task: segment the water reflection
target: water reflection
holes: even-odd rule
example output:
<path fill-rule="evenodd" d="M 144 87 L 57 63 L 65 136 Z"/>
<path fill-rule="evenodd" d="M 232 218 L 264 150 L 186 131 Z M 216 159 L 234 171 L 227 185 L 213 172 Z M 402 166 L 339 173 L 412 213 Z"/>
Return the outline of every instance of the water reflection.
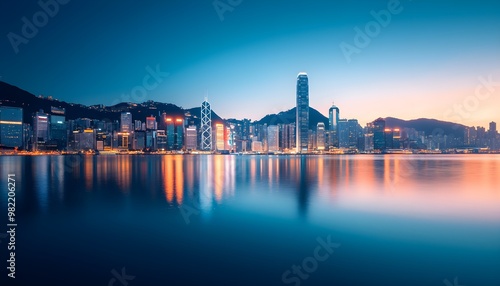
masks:
<path fill-rule="evenodd" d="M 1 157 L 2 164 L 13 165 L 18 173 L 27 168 L 28 172 L 22 175 L 28 179 L 24 187 L 30 188 L 26 196 L 35 195 L 39 210 L 45 210 L 52 204 L 64 204 L 68 192 L 120 192 L 124 195 L 141 196 L 153 199 L 161 197 L 168 205 L 175 207 L 185 204 L 197 204 L 202 211 L 210 212 L 216 205 L 223 204 L 232 198 L 254 193 L 260 194 L 269 193 L 275 198 L 295 196 L 297 214 L 306 218 L 310 209 L 321 205 L 375 212 L 417 216 L 461 217 L 480 219 L 498 219 L 500 215 L 499 207 L 500 201 L 500 156 L 404 156 L 392 155 L 388 156 L 232 156 L 105 156 Z M 52 200 L 51 192 L 56 194 Z"/>

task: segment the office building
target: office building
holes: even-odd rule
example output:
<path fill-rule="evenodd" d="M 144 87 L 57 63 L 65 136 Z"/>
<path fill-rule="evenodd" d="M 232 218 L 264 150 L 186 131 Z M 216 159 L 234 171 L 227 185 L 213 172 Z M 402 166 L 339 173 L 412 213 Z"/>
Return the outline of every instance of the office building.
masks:
<path fill-rule="evenodd" d="M 46 144 L 49 138 L 49 114 L 39 111 L 41 112 L 36 112 L 33 118 L 33 138 L 32 142 L 33 146 L 33 150 L 37 151 L 40 150 L 45 150 Z"/>
<path fill-rule="evenodd" d="M 67 131 L 67 125 L 65 120 L 65 116 L 57 115 L 51 115 L 50 118 L 50 131 L 49 133 L 50 137 L 50 141 L 51 141 L 56 145 L 58 150 L 62 150 L 66 149 L 67 145 L 68 132 Z"/>
<path fill-rule="evenodd" d="M 218 122 L 215 126 L 215 137 L 216 141 L 215 142 L 216 146 L 216 150 L 221 151 L 221 150 L 225 150 L 225 142 L 224 138 L 225 138 L 224 134 L 225 129 L 223 124 L 219 123 Z"/>
<path fill-rule="evenodd" d="M 325 125 L 323 122 L 319 122 L 317 125 L 316 132 L 316 149 L 320 151 L 326 150 L 325 149 Z"/>
<path fill-rule="evenodd" d="M 166 121 L 166 126 L 167 146 L 167 150 L 180 150 L 183 148 L 184 134 L 184 120 L 181 118 L 176 118 L 176 119 L 169 117 L 167 117 L 165 121 Z"/>
<path fill-rule="evenodd" d="M 22 108 L 0 106 L 0 148 L 6 147 L 9 148 L 22 148 L 24 144 L 23 143 L 23 112 Z"/>
<path fill-rule="evenodd" d="M 276 125 L 271 125 L 267 127 L 267 133 L 268 151 L 271 152 L 276 152 L 280 150 L 279 147 L 279 127 Z"/>
<path fill-rule="evenodd" d="M 296 96 L 296 144 L 297 152 L 302 153 L 308 152 L 309 134 L 309 88 L 308 77 L 306 73 L 299 73 L 297 77 Z"/>
<path fill-rule="evenodd" d="M 373 122 L 373 142 L 374 150 L 382 151 L 385 150 L 386 146 L 385 137 L 385 121 L 383 118 L 379 118 Z"/>
<path fill-rule="evenodd" d="M 211 111 L 211 107 L 209 103 L 207 98 L 204 99 L 206 100 L 202 103 L 201 110 L 201 149 L 204 151 L 211 151 L 212 149 L 212 132 Z"/>
<path fill-rule="evenodd" d="M 332 106 L 329 110 L 329 126 L 328 147 L 332 147 L 337 148 L 339 147 L 339 136 L 338 123 L 340 119 L 340 112 L 338 107 L 334 105 L 332 105 Z"/>
<path fill-rule="evenodd" d="M 155 116 L 148 116 L 150 117 L 146 117 L 146 130 L 155 130 L 157 129 L 157 125 L 156 118 Z"/>
<path fill-rule="evenodd" d="M 349 127 L 348 120 L 346 119 L 339 119 L 338 124 L 338 132 L 339 148 L 349 148 Z"/>
<path fill-rule="evenodd" d="M 120 131 L 129 133 L 133 131 L 132 124 L 132 116 L 130 112 L 122 112 L 121 114 L 120 127 Z"/>
<path fill-rule="evenodd" d="M 197 129 L 195 125 L 192 125 L 187 128 L 186 129 L 186 149 L 189 151 L 197 150 L 197 138 L 198 134 L 197 133 Z"/>

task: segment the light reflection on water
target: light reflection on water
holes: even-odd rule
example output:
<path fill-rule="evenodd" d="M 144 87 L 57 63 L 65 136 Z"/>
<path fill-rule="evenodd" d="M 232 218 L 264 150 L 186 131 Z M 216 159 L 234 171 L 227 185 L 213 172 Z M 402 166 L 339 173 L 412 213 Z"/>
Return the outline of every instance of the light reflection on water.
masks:
<path fill-rule="evenodd" d="M 346 256 L 337 258 L 339 263 L 327 266 L 335 271 L 316 274 L 316 278 L 346 281 L 353 270 L 352 263 L 381 263 L 388 267 L 400 268 L 408 272 L 429 273 L 416 278 L 414 285 L 429 285 L 428 281 L 436 281 L 436 285 L 449 275 L 469 275 L 470 286 L 500 281 L 500 277 L 490 271 L 500 259 L 500 156 L 464 155 L 263 156 L 72 156 L 0 157 L 2 169 L 1 185 L 6 185 L 6 174 L 15 172 L 18 180 L 17 211 L 24 224 L 21 241 L 25 246 L 25 259 L 39 268 L 39 275 L 44 275 L 43 258 L 56 263 L 61 246 L 71 242 L 67 247 L 74 250 L 73 244 L 82 249 L 81 256 L 102 260 L 100 267 L 116 267 L 126 260 L 130 268 L 141 268 L 132 254 L 129 260 L 117 250 L 106 259 L 92 249 L 85 236 L 90 233 L 109 231 L 100 237 L 103 249 L 111 248 L 119 237 L 130 253 L 143 253 L 143 246 L 163 257 L 161 262 L 180 273 L 205 256 L 208 250 L 193 252 L 194 245 L 207 244 L 226 262 L 220 262 L 231 273 L 239 276 L 241 266 L 228 258 L 237 246 L 244 242 L 254 257 L 267 257 L 261 262 L 263 269 L 278 268 L 259 278 L 248 279 L 248 284 L 281 277 L 281 272 L 310 251 L 311 246 L 303 241 L 313 241 L 319 235 L 334 233 L 342 243 Z M 420 270 L 406 267 L 397 256 L 401 252 L 419 259 L 437 261 L 431 270 L 423 263 Z M 376 241 L 385 249 L 376 255 L 385 258 L 383 263 L 365 247 Z M 196 211 L 186 223 L 181 214 L 181 207 L 189 207 Z M 55 251 L 56 258 L 46 258 L 38 253 L 46 247 Z M 287 243 L 294 246 L 275 257 L 271 255 Z M 193 284 L 216 278 L 207 274 L 203 278 L 191 277 Z M 169 255 L 182 248 L 184 258 Z M 220 268 L 215 264 L 207 266 L 210 274 Z M 2 193 L 2 207 L 6 207 L 6 189 Z M 34 241 L 28 239 L 34 232 L 40 238 Z M 148 267 L 143 273 L 156 278 Z M 475 268 L 467 263 L 480 259 Z M 455 265 L 451 271 L 447 265 L 439 268 L 441 264 Z M 62 238 L 57 243 L 51 234 Z M 454 256 L 456 252 L 462 253 L 459 260 Z M 131 229 L 139 229 L 136 234 L 131 234 Z M 364 254 L 354 247 L 366 250 Z"/>

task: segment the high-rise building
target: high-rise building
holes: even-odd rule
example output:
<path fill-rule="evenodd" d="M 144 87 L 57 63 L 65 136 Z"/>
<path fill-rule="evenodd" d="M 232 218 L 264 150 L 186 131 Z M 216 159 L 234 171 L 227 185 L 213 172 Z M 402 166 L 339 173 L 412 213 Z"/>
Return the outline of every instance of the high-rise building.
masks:
<path fill-rule="evenodd" d="M 319 151 L 325 150 L 325 125 L 323 122 L 319 122 L 317 125 L 316 132 L 316 140 L 317 150 L 321 150 Z"/>
<path fill-rule="evenodd" d="M 384 132 L 385 142 L 385 148 L 383 149 L 394 149 L 394 134 L 393 130 L 389 128 L 385 128 Z"/>
<path fill-rule="evenodd" d="M 134 123 L 134 130 L 137 131 L 141 131 L 142 129 L 142 122 L 139 120 L 135 120 Z"/>
<path fill-rule="evenodd" d="M 299 73 L 297 77 L 296 96 L 296 147 L 298 153 L 308 152 L 309 134 L 309 89 L 308 78 L 307 73 Z"/>
<path fill-rule="evenodd" d="M 132 148 L 134 150 L 142 150 L 146 148 L 145 141 L 146 143 L 146 132 L 141 130 L 137 130 L 133 135 Z"/>
<path fill-rule="evenodd" d="M 275 152 L 279 151 L 279 127 L 276 125 L 271 125 L 267 127 L 267 133 L 268 151 L 271 152 Z"/>
<path fill-rule="evenodd" d="M 184 146 L 183 147 L 184 135 L 184 120 L 180 118 L 175 119 L 168 117 L 165 119 L 166 123 L 167 148 L 169 150 L 181 150 Z"/>
<path fill-rule="evenodd" d="M 385 120 L 382 118 L 377 118 L 373 123 L 373 140 L 374 150 L 383 151 L 386 147 L 385 136 L 384 131 L 385 133 Z"/>
<path fill-rule="evenodd" d="M 92 150 L 97 149 L 96 133 L 95 130 L 91 129 L 86 129 L 84 130 L 74 131 L 72 132 L 68 148 L 75 151 L 86 150 Z"/>
<path fill-rule="evenodd" d="M 350 146 L 350 139 L 349 124 L 347 119 L 339 119 L 338 124 L 338 132 L 339 148 L 349 148 Z"/>
<path fill-rule="evenodd" d="M 131 132 L 133 131 L 132 124 L 132 116 L 130 112 L 123 112 L 121 113 L 120 130 L 122 132 Z"/>
<path fill-rule="evenodd" d="M 192 125 L 186 129 L 186 149 L 191 151 L 193 150 L 197 150 L 197 130 L 196 126 Z"/>
<path fill-rule="evenodd" d="M 365 126 L 364 137 L 364 151 L 372 152 L 374 149 L 374 144 L 373 139 L 374 135 L 373 132 L 374 126 L 372 122 L 369 123 L 368 122 L 366 128 Z"/>
<path fill-rule="evenodd" d="M 60 115 L 51 115 L 50 118 L 50 140 L 54 142 L 54 144 L 56 144 L 58 150 L 62 150 L 66 148 L 67 146 L 67 137 L 68 139 L 67 127 L 65 119 L 65 117 Z"/>
<path fill-rule="evenodd" d="M 349 148 L 353 148 L 362 149 L 359 147 L 361 147 L 358 141 L 362 136 L 362 129 L 360 125 L 359 124 L 357 119 L 349 119 L 348 122 L 348 138 L 349 136 L 348 143 L 349 141 L 348 146 Z M 363 144 L 364 146 L 364 140 L 363 142 L 362 146 Z"/>
<path fill-rule="evenodd" d="M 146 117 L 146 130 L 156 130 L 157 128 L 156 117 L 154 116 L 148 116 L 150 117 Z"/>
<path fill-rule="evenodd" d="M 401 147 L 401 130 L 399 128 L 395 128 L 394 130 L 393 128 L 393 147 L 391 148 L 396 149 L 402 148 Z"/>
<path fill-rule="evenodd" d="M 167 150 L 167 138 L 166 131 L 164 130 L 158 130 L 157 129 L 156 134 L 157 150 L 159 150 L 163 151 Z"/>
<path fill-rule="evenodd" d="M 225 136 L 224 135 L 225 131 L 224 124 L 218 123 L 216 125 L 216 150 L 221 151 L 221 150 L 225 150 L 225 139 L 224 141 Z"/>
<path fill-rule="evenodd" d="M 497 129 L 496 122 L 490 122 L 489 125 L 489 133 L 492 134 L 496 135 L 497 131 Z"/>
<path fill-rule="evenodd" d="M 204 99 L 206 100 L 202 103 L 201 108 L 201 149 L 205 151 L 211 151 L 212 149 L 212 132 L 211 111 L 211 107 L 209 103 L 207 98 Z"/>
<path fill-rule="evenodd" d="M 23 112 L 22 108 L 8 107 L 2 106 L 0 109 L 0 147 L 19 148 L 23 147 Z"/>
<path fill-rule="evenodd" d="M 329 134 L 328 138 L 329 138 L 328 146 L 331 147 L 339 147 L 339 136 L 338 123 L 340 119 L 340 112 L 338 107 L 334 105 L 332 105 L 332 106 L 329 110 Z"/>
<path fill-rule="evenodd" d="M 45 149 L 45 145 L 49 138 L 49 114 L 40 111 L 35 113 L 33 120 L 33 148 L 35 151 Z"/>

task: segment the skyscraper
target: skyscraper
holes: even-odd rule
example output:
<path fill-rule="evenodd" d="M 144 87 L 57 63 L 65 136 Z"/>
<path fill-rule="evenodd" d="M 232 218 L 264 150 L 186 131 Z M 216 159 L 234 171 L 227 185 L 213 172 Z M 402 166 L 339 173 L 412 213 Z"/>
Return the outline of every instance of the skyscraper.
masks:
<path fill-rule="evenodd" d="M 317 125 L 316 132 L 317 139 L 316 140 L 317 149 L 321 151 L 324 150 L 325 150 L 325 125 L 323 122 L 319 122 Z"/>
<path fill-rule="evenodd" d="M 212 125 L 211 118 L 211 107 L 209 103 L 207 98 L 204 99 L 206 100 L 202 103 L 201 108 L 201 149 L 205 151 L 211 151 L 212 149 L 212 130 L 211 123 Z"/>
<path fill-rule="evenodd" d="M 186 149 L 191 151 L 192 150 L 197 150 L 197 131 L 196 126 L 192 125 L 193 126 L 189 126 L 186 130 Z"/>
<path fill-rule="evenodd" d="M 225 139 L 224 133 L 225 129 L 223 124 L 218 123 L 217 125 L 216 123 L 216 150 L 221 151 L 221 150 L 225 150 L 225 142 L 224 137 Z"/>
<path fill-rule="evenodd" d="M 67 146 L 67 138 L 68 138 L 66 121 L 65 120 L 65 116 L 57 115 L 51 115 L 50 118 L 50 140 L 54 141 L 54 142 L 57 146 L 58 151 L 59 150 L 64 150 Z"/>
<path fill-rule="evenodd" d="M 340 119 L 338 122 L 338 147 L 341 148 L 349 148 L 349 127 L 348 120 L 346 119 Z"/>
<path fill-rule="evenodd" d="M 489 133 L 492 135 L 496 135 L 497 131 L 497 129 L 496 122 L 490 122 L 489 125 Z"/>
<path fill-rule="evenodd" d="M 338 124 L 340 117 L 339 112 L 340 114 L 339 109 L 337 106 L 333 105 L 332 106 L 329 110 L 329 139 L 328 146 L 331 147 L 339 147 L 339 133 Z"/>
<path fill-rule="evenodd" d="M 296 141 L 297 153 L 304 153 L 308 151 L 308 147 L 309 115 L 309 91 L 308 78 L 307 74 L 302 72 L 298 74 L 297 78 L 296 99 Z"/>
<path fill-rule="evenodd" d="M 120 130 L 122 132 L 132 132 L 132 116 L 130 112 L 123 112 L 121 113 Z"/>
<path fill-rule="evenodd" d="M 154 116 L 148 116 L 150 117 L 146 117 L 146 129 L 149 130 L 156 130 L 157 128 L 156 117 Z"/>
<path fill-rule="evenodd" d="M 41 111 L 35 113 L 33 120 L 33 149 L 37 151 L 37 150 L 44 149 L 45 145 L 49 138 L 49 115 Z"/>
<path fill-rule="evenodd" d="M 8 107 L 2 106 L 0 109 L 0 147 L 10 147 L 10 148 L 23 146 L 23 125 L 22 121 L 23 117 L 23 112 L 22 108 Z"/>
<path fill-rule="evenodd" d="M 269 152 L 274 152 L 279 151 L 279 127 L 276 125 L 271 125 L 267 127 L 267 131 L 268 149 Z"/>
<path fill-rule="evenodd" d="M 381 151 L 385 150 L 386 146 L 385 137 L 385 120 L 382 118 L 377 118 L 373 123 L 373 140 L 374 150 L 377 150 Z"/>

